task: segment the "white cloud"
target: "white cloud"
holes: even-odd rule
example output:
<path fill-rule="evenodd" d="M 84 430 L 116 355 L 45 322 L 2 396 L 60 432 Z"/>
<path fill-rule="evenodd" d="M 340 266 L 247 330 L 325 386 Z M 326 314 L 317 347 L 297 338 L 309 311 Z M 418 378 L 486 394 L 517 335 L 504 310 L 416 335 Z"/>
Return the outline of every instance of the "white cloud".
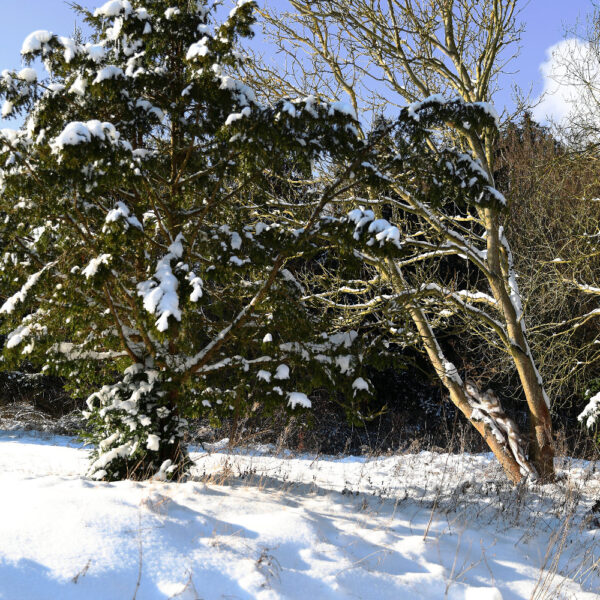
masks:
<path fill-rule="evenodd" d="M 546 50 L 547 60 L 540 65 L 540 70 L 543 76 L 544 82 L 543 91 L 539 99 L 539 103 L 532 112 L 535 119 L 542 122 L 554 121 L 563 124 L 570 113 L 583 110 L 590 106 L 586 88 L 577 82 L 579 75 L 583 75 L 591 82 L 600 86 L 600 66 L 594 58 L 588 43 L 576 38 L 560 41 Z"/>

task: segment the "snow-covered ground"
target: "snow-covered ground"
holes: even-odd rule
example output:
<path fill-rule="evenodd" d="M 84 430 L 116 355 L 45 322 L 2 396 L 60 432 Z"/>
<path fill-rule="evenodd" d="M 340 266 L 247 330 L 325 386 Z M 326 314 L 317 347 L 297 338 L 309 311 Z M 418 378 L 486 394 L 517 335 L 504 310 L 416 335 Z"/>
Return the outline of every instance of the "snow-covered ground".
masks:
<path fill-rule="evenodd" d="M 275 455 L 267 447 L 228 453 L 223 444 L 192 453 L 197 465 L 194 477 L 184 483 L 99 483 L 84 478 L 88 452 L 70 438 L 44 437 L 15 432 L 0 432 L 0 596 L 1 600 L 240 599 L 445 599 L 455 600 L 572 599 L 589 600 L 600 597 L 599 533 L 591 507 L 600 496 L 600 476 L 594 464 L 577 461 L 564 462 L 564 479 L 554 485 L 509 487 L 490 456 L 455 456 L 427 453 L 373 459 Z"/>

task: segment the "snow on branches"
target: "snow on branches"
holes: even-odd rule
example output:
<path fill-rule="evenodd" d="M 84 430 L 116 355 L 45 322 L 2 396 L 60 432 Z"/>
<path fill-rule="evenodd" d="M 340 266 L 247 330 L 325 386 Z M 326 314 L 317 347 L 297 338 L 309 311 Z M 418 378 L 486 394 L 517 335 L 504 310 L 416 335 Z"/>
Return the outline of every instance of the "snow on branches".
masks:
<path fill-rule="evenodd" d="M 87 475 L 94 479 L 115 480 L 127 477 L 138 478 L 152 477 L 162 479 L 177 477 L 183 473 L 188 459 L 183 446 L 183 437 L 186 431 L 186 421 L 173 413 L 173 407 L 169 406 L 167 392 L 161 387 L 161 374 L 157 371 L 136 363 L 125 370 L 122 381 L 112 385 L 106 385 L 88 398 L 86 416 L 95 429 L 95 435 L 91 438 L 97 443 Z"/>
<path fill-rule="evenodd" d="M 493 174 L 485 153 L 485 142 L 497 129 L 497 115 L 487 104 L 467 102 L 460 98 L 448 100 L 438 95 L 407 106 L 395 120 L 378 120 L 364 143 L 372 149 L 353 171 L 353 176 L 364 181 L 363 193 L 338 202 L 317 226 L 324 244 L 341 252 L 346 263 L 357 262 L 364 272 L 347 284 L 312 295 L 313 301 L 364 322 L 374 323 L 390 332 L 388 343 L 420 344 L 456 404 L 464 406 L 462 383 L 455 369 L 443 355 L 436 333 L 451 326 L 467 327 L 494 346 L 500 345 L 514 360 L 521 372 L 526 396 L 542 419 L 540 440 L 550 440 L 549 402 L 527 341 L 526 322 L 509 245 L 499 224 L 498 214 L 506 208 L 506 200 L 494 185 Z M 509 422 L 490 405 L 485 423 L 507 443 L 512 460 L 511 476 L 518 478 L 529 466 Z M 546 473 L 553 470 L 549 459 L 541 469 Z M 552 452 L 546 446 L 544 457 L 550 457 Z"/>
<path fill-rule="evenodd" d="M 138 283 L 138 294 L 142 297 L 144 307 L 150 314 L 158 314 L 159 318 L 156 322 L 156 327 L 161 333 L 168 329 L 168 318 L 172 317 L 181 322 L 181 312 L 179 306 L 179 299 L 177 291 L 178 285 L 178 280 L 173 273 L 171 262 L 183 256 L 183 236 L 179 235 L 169 248 L 169 252 L 159 260 L 153 280 Z"/>
<path fill-rule="evenodd" d="M 110 0 L 94 11 L 81 10 L 96 36 L 91 44 L 41 31 L 31 34 L 21 49 L 26 63 L 41 60 L 46 72 L 38 77 L 30 66 L 18 72 L 5 71 L 0 79 L 0 98 L 6 103 L 5 115 L 24 117 L 22 128 L 1 131 L 0 171 L 4 253 L 0 261 L 0 277 L 10 294 L 2 309 L 8 341 L 4 350 L 6 365 L 17 364 L 24 354 L 46 372 L 66 376 L 73 393 L 91 395 L 90 414 L 98 451 L 92 471 L 98 477 L 126 476 L 136 460 L 158 472 L 167 458 L 178 473 L 185 454 L 175 454 L 182 414 L 229 415 L 240 406 L 249 411 L 256 401 L 297 410 L 310 407 L 309 395 L 318 383 L 342 378 L 354 401 L 351 384 L 362 371 L 358 345 L 339 356 L 320 337 L 332 323 L 305 301 L 293 257 L 317 253 L 316 226 L 329 203 L 348 189 L 348 168 L 363 161 L 354 155 L 358 143 L 356 118 L 340 105 L 311 97 L 261 104 L 253 90 L 240 80 L 239 38 L 251 35 L 256 3 L 241 0 L 223 21 L 218 2 L 198 1 L 171 6 L 167 1 Z M 340 174 L 324 185 L 317 179 L 317 164 L 339 164 Z M 145 416 L 172 434 L 148 428 Z M 354 389 L 358 403 L 368 390 Z M 114 372 L 124 372 L 124 378 L 115 384 Z"/>

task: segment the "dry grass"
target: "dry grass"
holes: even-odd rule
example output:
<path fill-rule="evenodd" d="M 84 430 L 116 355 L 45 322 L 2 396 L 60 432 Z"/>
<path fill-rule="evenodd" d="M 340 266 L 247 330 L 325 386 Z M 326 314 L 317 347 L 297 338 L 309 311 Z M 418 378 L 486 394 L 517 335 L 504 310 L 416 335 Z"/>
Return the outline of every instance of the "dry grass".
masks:
<path fill-rule="evenodd" d="M 514 527 L 520 530 L 519 545 L 544 537 L 549 541 L 541 560 L 538 579 L 529 600 L 571 600 L 564 588 L 565 581 L 576 581 L 585 587 L 597 584 L 600 567 L 600 548 L 597 540 L 589 534 L 590 530 L 600 528 L 600 503 L 595 503 L 600 494 L 600 474 L 595 464 L 561 457 L 557 461 L 559 477 L 555 483 L 542 485 L 529 482 L 513 485 L 508 481 L 498 464 L 493 461 L 486 463 L 485 469 L 473 472 L 473 456 L 466 453 L 461 455 L 431 453 L 426 472 L 422 447 L 416 452 L 415 444 L 407 452 L 394 455 L 396 465 L 391 479 L 383 483 L 374 478 L 367 459 L 354 479 L 346 481 L 341 494 L 362 495 L 361 510 L 365 513 L 393 500 L 392 516 L 399 506 L 414 505 L 416 513 L 425 509 L 429 514 L 429 523 L 424 530 L 424 538 L 428 538 L 433 520 L 446 519 L 450 531 L 459 532 L 467 524 L 480 523 L 501 535 Z M 199 468 L 198 479 L 209 484 L 242 486 L 301 494 L 318 493 L 324 489 L 316 476 L 312 482 L 295 480 L 285 461 L 278 461 L 278 468 L 262 468 L 260 459 L 253 458 L 250 449 L 246 455 L 238 450 L 223 457 L 220 467 L 214 470 Z M 459 547 L 448 580 L 448 589 L 473 568 L 487 561 L 483 547 L 473 562 L 459 562 Z M 320 462 L 325 470 L 330 467 L 331 457 L 313 456 L 309 465 L 318 474 Z M 283 444 L 270 448 L 274 454 L 281 454 Z M 309 460 L 306 456 L 288 454 L 287 456 Z"/>

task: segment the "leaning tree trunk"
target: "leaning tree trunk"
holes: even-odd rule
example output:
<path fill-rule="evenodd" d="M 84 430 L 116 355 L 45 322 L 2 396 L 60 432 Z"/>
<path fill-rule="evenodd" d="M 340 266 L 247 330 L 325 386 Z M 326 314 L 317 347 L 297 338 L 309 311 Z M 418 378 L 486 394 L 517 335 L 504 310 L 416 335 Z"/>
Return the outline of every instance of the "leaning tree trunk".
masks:
<path fill-rule="evenodd" d="M 453 364 L 446 359 L 424 312 L 415 306 L 409 306 L 408 311 L 416 327 L 429 359 L 437 374 L 449 393 L 451 401 L 464 415 L 480 434 L 496 457 L 510 480 L 516 484 L 525 476 L 537 477 L 536 469 L 526 458 L 521 437 L 514 422 L 507 418 L 497 403 L 494 407 L 482 401 L 482 396 L 471 382 L 463 383 Z"/>
<path fill-rule="evenodd" d="M 509 351 L 516 367 L 529 409 L 531 434 L 530 445 L 532 462 L 542 480 L 549 481 L 554 480 L 554 455 L 552 427 L 548 398 L 544 390 L 543 383 L 536 366 L 526 336 L 520 298 L 513 270 L 512 259 L 509 246 L 501 241 L 497 219 L 497 215 L 490 210 L 486 216 L 487 242 L 487 255 L 490 274 L 488 278 L 493 295 L 502 311 L 511 345 Z"/>

